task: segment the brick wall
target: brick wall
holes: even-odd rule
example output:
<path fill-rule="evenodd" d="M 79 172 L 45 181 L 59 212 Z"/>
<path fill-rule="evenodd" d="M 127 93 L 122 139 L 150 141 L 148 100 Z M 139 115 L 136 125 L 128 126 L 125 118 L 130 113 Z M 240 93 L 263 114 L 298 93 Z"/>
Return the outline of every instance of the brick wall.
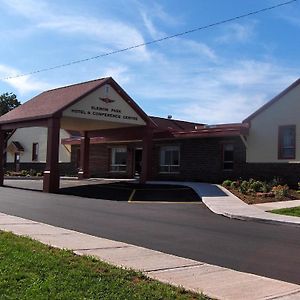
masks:
<path fill-rule="evenodd" d="M 134 149 L 137 147 L 141 147 L 141 143 L 123 143 L 121 144 L 94 144 L 90 145 L 90 161 L 89 165 L 91 177 L 118 178 L 133 178 L 134 174 Z M 126 172 L 110 172 L 111 156 L 111 147 L 127 147 L 127 168 Z M 78 160 L 77 155 L 79 154 L 78 152 L 79 146 L 76 145 L 72 146 L 71 160 L 75 165 Z"/>
<path fill-rule="evenodd" d="M 281 178 L 291 186 L 297 185 L 300 180 L 300 164 L 276 163 L 246 163 L 246 150 L 244 145 L 239 137 L 234 137 L 230 138 L 215 138 L 187 139 L 163 141 L 154 141 L 153 162 L 151 166 L 152 176 L 152 180 L 166 180 L 197 181 L 219 183 L 226 179 L 236 179 L 240 178 L 245 179 L 254 178 L 267 181 L 277 177 Z M 125 144 L 103 144 L 91 145 L 90 150 L 90 171 L 92 177 L 123 178 L 133 178 L 134 154 L 135 147 L 141 147 L 141 143 L 127 143 Z M 159 171 L 159 165 L 160 147 L 165 146 L 170 146 L 175 145 L 180 146 L 180 172 L 177 174 L 161 174 Z M 120 173 L 110 172 L 110 149 L 117 146 L 127 146 L 128 151 L 127 173 Z M 223 147 L 224 143 L 234 143 L 234 168 L 230 171 L 223 170 Z M 72 146 L 72 162 L 75 166 L 76 158 L 76 150 L 80 146 Z"/>
<path fill-rule="evenodd" d="M 161 141 L 155 143 L 154 156 L 154 162 L 153 179 L 162 180 L 175 180 L 192 181 L 215 182 L 220 182 L 225 178 L 235 178 L 241 176 L 242 169 L 245 159 L 245 148 L 240 138 L 204 138 L 200 139 L 185 139 L 173 141 Z M 160 147 L 169 145 L 180 146 L 180 172 L 177 174 L 161 174 L 159 171 L 159 163 Z M 234 167 L 232 171 L 223 171 L 223 147 L 224 143 L 234 143 Z"/>

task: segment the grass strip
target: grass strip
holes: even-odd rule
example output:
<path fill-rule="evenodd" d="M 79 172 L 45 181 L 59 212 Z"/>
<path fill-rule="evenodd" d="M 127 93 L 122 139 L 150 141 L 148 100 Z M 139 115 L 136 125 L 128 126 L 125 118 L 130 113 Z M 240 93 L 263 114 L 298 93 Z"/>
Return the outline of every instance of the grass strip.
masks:
<path fill-rule="evenodd" d="M 10 233 L 0 231 L 0 299 L 68 299 L 144 299 L 199 299 L 203 300 L 209 298 L 201 294 L 192 293 L 148 278 L 141 273 L 130 270 L 115 267 L 91 257 L 83 256 L 79 256 L 70 251 L 57 249 L 25 237 L 16 236 Z"/>
<path fill-rule="evenodd" d="M 300 206 L 298 207 L 288 208 L 278 209 L 270 211 L 271 212 L 277 214 L 293 216 L 300 217 Z"/>

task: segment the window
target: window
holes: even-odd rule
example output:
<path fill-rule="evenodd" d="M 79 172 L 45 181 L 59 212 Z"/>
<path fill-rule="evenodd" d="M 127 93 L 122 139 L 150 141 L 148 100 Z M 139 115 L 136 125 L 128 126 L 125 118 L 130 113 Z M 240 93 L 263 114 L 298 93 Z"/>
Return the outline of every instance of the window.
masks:
<path fill-rule="evenodd" d="M 232 144 L 224 144 L 223 147 L 223 169 L 226 170 L 233 170 L 234 164 L 234 145 Z"/>
<path fill-rule="evenodd" d="M 279 135 L 278 148 L 278 158 L 281 159 L 295 159 L 295 154 L 296 146 L 295 141 L 296 143 L 296 126 L 294 125 L 290 125 L 288 126 L 279 126 L 279 132 L 278 137 Z"/>
<path fill-rule="evenodd" d="M 180 164 L 180 150 L 178 146 L 165 146 L 160 149 L 160 172 L 163 173 L 177 173 L 179 172 Z"/>
<path fill-rule="evenodd" d="M 33 143 L 32 146 L 32 161 L 38 161 L 38 160 L 39 144 L 37 143 Z"/>
<path fill-rule="evenodd" d="M 119 147 L 117 148 L 112 148 L 111 151 L 111 171 L 114 172 L 126 172 L 127 162 L 127 149 L 124 147 Z"/>

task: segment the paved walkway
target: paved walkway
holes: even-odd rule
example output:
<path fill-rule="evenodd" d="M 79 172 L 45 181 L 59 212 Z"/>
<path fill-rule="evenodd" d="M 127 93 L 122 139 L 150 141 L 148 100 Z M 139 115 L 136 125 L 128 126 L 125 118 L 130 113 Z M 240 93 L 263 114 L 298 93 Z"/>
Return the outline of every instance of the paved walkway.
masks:
<path fill-rule="evenodd" d="M 260 209 L 265 211 L 269 211 L 277 209 L 288 208 L 299 207 L 300 205 L 300 200 L 293 200 L 289 201 L 282 201 L 266 203 L 257 204 L 253 205 Z"/>
<path fill-rule="evenodd" d="M 25 235 L 51 246 L 63 249 L 69 249 L 80 255 L 91 255 L 114 265 L 139 270 L 143 272 L 148 277 L 197 292 L 202 292 L 211 297 L 224 300 L 228 299 L 233 300 L 277 299 L 286 300 L 300 299 L 300 285 L 288 283 L 251 274 L 241 272 L 217 266 L 148 249 L 120 242 L 97 237 L 21 218 L 0 213 L 0 230 L 6 231 L 10 231 L 18 235 Z"/>
<path fill-rule="evenodd" d="M 243 220 L 249 220 L 267 223 L 297 226 L 300 226 L 300 218 L 298 217 L 279 215 L 267 212 L 261 208 L 267 204 L 265 204 L 260 207 L 257 205 L 248 205 L 222 186 L 213 184 L 193 182 L 174 182 L 170 181 L 158 182 L 150 182 L 151 183 L 180 184 L 193 188 L 202 198 L 203 203 L 213 212 L 217 214 L 226 216 L 226 217 Z M 271 207 L 265 210 L 270 210 L 277 208 L 282 208 L 284 204 L 279 205 L 273 204 Z M 288 201 L 289 203 L 293 202 L 292 206 L 299 206 L 300 201 Z"/>

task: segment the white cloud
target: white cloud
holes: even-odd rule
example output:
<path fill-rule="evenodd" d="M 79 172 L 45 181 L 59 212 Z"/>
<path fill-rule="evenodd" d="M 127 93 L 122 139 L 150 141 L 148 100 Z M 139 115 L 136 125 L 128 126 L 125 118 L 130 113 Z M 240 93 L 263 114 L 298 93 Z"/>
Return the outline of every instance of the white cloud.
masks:
<path fill-rule="evenodd" d="M 153 26 L 152 19 L 162 22 L 165 25 L 173 27 L 183 23 L 180 15 L 173 16 L 166 12 L 163 6 L 155 1 L 147 2 L 146 1 L 142 2 L 138 0 L 132 0 L 132 4 L 133 6 L 138 8 L 143 19 L 146 14 L 146 18 L 151 21 L 150 22 L 150 27 L 152 27 Z M 126 1 L 129 2 L 129 0 Z"/>
<path fill-rule="evenodd" d="M 121 49 L 137 44 L 142 44 L 144 41 L 142 34 L 134 27 L 127 23 L 111 18 L 102 17 L 98 18 L 88 15 L 89 16 L 70 14 L 63 14 L 58 12 L 44 1 L 39 1 L 25 0 L 21 1 L 13 0 L 2 0 L 6 5 L 16 13 L 32 21 L 36 29 L 52 30 L 62 34 L 68 34 L 84 36 L 98 43 L 103 46 L 108 47 L 112 50 Z M 140 47 L 135 50 L 134 57 L 138 60 L 149 59 L 146 47 Z"/>
<path fill-rule="evenodd" d="M 252 21 L 252 22 L 244 24 L 238 23 L 232 23 L 225 26 L 224 27 L 223 34 L 216 39 L 217 42 L 222 43 L 228 43 L 243 42 L 247 42 L 253 38 L 254 34 L 254 30 L 257 22 Z"/>
<path fill-rule="evenodd" d="M 184 39 L 179 39 L 178 44 L 179 42 L 179 47 L 184 49 L 184 51 L 192 53 L 194 55 L 200 56 L 204 56 L 212 61 L 217 61 L 217 56 L 214 50 L 206 44 L 205 43 L 197 42 L 192 40 Z"/>
<path fill-rule="evenodd" d="M 124 85 L 130 81 L 131 77 L 129 73 L 127 73 L 128 69 L 127 67 L 118 65 L 116 66 L 110 66 L 105 69 L 102 75 L 104 77 L 113 77 L 113 79 L 117 81 L 120 85 Z"/>
<path fill-rule="evenodd" d="M 297 79 L 297 68 L 288 68 L 270 61 L 248 60 L 242 60 L 234 62 L 231 60 L 224 61 L 216 66 L 196 64 L 194 68 L 191 61 L 188 66 L 182 61 L 171 60 L 166 58 L 157 59 L 158 61 L 156 66 L 150 72 L 156 76 L 151 77 L 151 82 L 146 78 L 141 82 L 131 88 L 136 94 L 133 96 L 137 99 L 146 98 L 152 105 L 146 108 L 148 113 L 152 115 L 159 115 L 164 117 L 170 114 L 175 118 L 212 124 L 217 123 L 227 123 L 240 122 L 280 92 Z"/>
<path fill-rule="evenodd" d="M 24 95 L 31 92 L 39 92 L 52 88 L 53 86 L 48 83 L 34 79 L 32 76 L 28 75 L 29 76 L 18 77 L 10 79 L 8 79 L 2 80 L 17 90 L 19 95 Z M 21 73 L 20 71 L 14 68 L 4 65 L 0 65 L 0 77 L 2 78 L 7 77 L 16 76 Z"/>
<path fill-rule="evenodd" d="M 141 14 L 144 24 L 152 38 L 155 39 L 161 38 L 163 36 L 162 32 L 158 31 L 155 27 L 152 20 L 149 17 L 144 10 L 143 12 L 142 10 Z"/>
<path fill-rule="evenodd" d="M 185 107 L 181 110 L 178 106 L 174 109 L 185 118 L 200 121 L 207 123 L 221 123 L 240 122 L 280 92 L 297 79 L 296 71 L 265 62 L 254 61 L 248 62 L 241 61 L 231 68 L 228 65 L 223 68 L 219 68 L 210 74 L 209 78 L 216 78 L 212 84 L 218 81 L 214 88 L 207 88 L 207 81 L 197 87 L 203 90 L 198 94 L 199 100 L 189 101 Z M 251 67 L 249 70 L 249 63 Z"/>

